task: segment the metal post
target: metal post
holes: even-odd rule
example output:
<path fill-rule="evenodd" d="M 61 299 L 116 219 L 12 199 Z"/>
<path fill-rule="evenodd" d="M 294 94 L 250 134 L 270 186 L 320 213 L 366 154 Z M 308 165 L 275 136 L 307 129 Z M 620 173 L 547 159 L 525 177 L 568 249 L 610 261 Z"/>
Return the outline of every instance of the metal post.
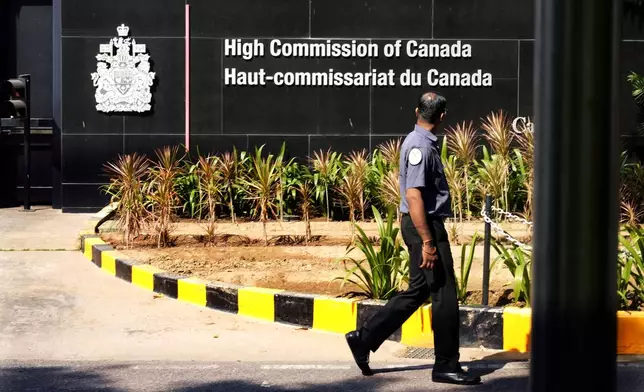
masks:
<path fill-rule="evenodd" d="M 30 108 L 31 110 L 30 99 L 30 74 L 25 74 L 23 75 L 19 75 L 19 78 L 23 78 L 25 81 L 25 105 L 26 103 L 24 122 L 24 166 L 25 173 L 24 186 L 24 211 L 30 211 L 30 179 L 31 165 L 30 152 L 31 148 L 30 139 L 31 130 L 30 129 L 31 119 Z"/>
<path fill-rule="evenodd" d="M 482 304 L 487 307 L 489 300 L 489 287 L 490 265 L 490 258 L 491 236 L 491 224 L 486 221 L 485 226 L 484 253 L 483 268 L 482 296 Z M 485 213 L 487 217 L 491 219 L 491 209 L 492 197 L 489 195 L 487 195 L 485 201 Z"/>
<path fill-rule="evenodd" d="M 535 49 L 535 210 L 533 252 L 532 331 L 529 337 L 531 349 L 530 391 L 534 392 L 581 391 L 616 391 L 616 279 L 618 202 L 617 137 L 614 78 L 618 71 L 615 55 L 619 42 L 620 0 L 538 0 L 537 5 L 537 31 Z"/>

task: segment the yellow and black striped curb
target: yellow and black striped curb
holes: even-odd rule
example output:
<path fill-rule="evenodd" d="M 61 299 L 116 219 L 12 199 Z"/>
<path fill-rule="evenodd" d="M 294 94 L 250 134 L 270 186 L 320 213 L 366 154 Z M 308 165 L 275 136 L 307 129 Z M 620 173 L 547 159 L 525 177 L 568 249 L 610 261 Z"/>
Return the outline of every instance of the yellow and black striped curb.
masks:
<path fill-rule="evenodd" d="M 316 330 L 344 334 L 367 322 L 385 302 L 381 301 L 344 299 L 325 296 L 295 293 L 281 290 L 208 282 L 195 278 L 185 277 L 164 271 L 149 265 L 137 263 L 129 260 L 95 235 L 81 235 L 81 249 L 85 257 L 107 273 L 147 290 L 199 306 L 269 321 L 305 327 Z M 461 347 L 483 348 L 519 352 L 528 352 L 530 345 L 531 309 L 491 307 L 460 307 L 460 337 Z M 431 305 L 418 309 L 389 339 L 412 347 L 433 347 L 433 338 L 431 323 Z M 619 354 L 644 354 L 644 312 L 618 312 L 618 336 L 617 349 Z"/>

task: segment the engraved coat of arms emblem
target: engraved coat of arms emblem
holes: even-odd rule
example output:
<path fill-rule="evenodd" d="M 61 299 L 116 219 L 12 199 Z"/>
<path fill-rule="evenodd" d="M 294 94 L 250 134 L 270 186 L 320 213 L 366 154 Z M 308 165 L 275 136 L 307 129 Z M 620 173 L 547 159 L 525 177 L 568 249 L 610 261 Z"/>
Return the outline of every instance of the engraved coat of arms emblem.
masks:
<path fill-rule="evenodd" d="M 146 52 L 146 44 L 137 44 L 135 40 L 129 37 L 129 28 L 123 24 L 117 28 L 118 37 L 112 38 L 108 44 L 100 44 L 99 53 L 96 57 L 97 61 L 97 70 L 90 75 L 95 88 L 96 110 L 104 112 L 145 112 L 151 110 L 151 101 L 152 97 L 151 90 L 155 77 L 155 73 L 150 71 L 150 57 Z"/>

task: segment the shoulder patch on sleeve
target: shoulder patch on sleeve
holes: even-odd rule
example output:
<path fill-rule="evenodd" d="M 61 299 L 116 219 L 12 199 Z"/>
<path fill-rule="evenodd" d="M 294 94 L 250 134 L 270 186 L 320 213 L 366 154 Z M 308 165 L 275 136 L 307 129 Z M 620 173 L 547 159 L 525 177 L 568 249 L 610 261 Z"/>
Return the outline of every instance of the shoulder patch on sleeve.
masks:
<path fill-rule="evenodd" d="M 422 159 L 423 155 L 420 149 L 417 148 L 413 148 L 409 153 L 408 160 L 411 165 L 416 165 L 420 163 Z"/>

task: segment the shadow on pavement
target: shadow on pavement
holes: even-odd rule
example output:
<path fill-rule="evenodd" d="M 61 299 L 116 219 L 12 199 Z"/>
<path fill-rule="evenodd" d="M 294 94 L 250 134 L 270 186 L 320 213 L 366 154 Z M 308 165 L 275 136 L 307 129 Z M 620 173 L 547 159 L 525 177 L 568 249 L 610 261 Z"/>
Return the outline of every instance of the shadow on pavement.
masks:
<path fill-rule="evenodd" d="M 258 392 L 262 391 L 293 392 L 297 391 L 308 392 L 352 392 L 357 391 L 361 392 L 374 391 L 380 392 L 391 391 L 418 392 L 425 392 L 435 390 L 450 391 L 454 388 L 461 390 L 518 392 L 527 390 L 528 381 L 527 377 L 509 377 L 496 379 L 481 385 L 466 387 L 432 383 L 431 378 L 421 385 L 393 385 L 402 380 L 387 378 L 373 378 L 361 380 L 347 380 L 330 383 L 310 385 L 302 384 L 288 388 L 284 388 L 272 386 L 262 386 L 242 381 L 228 381 L 181 388 L 171 390 L 178 392 Z"/>
<path fill-rule="evenodd" d="M 149 391 L 203 392 L 256 392 L 275 391 L 279 392 L 356 391 L 372 392 L 387 391 L 424 392 L 434 390 L 451 390 L 452 386 L 432 383 L 430 377 L 420 383 L 418 379 L 407 379 L 390 375 L 384 375 L 371 377 L 351 376 L 341 380 L 330 382 L 293 382 L 287 387 L 246 380 L 226 380 L 211 382 L 193 382 L 189 380 L 176 380 L 182 375 L 174 373 L 169 385 L 160 380 L 169 378 L 165 371 L 155 384 L 155 374 L 139 374 L 137 378 L 120 372 L 128 366 L 102 366 L 95 371 L 73 367 L 58 366 L 54 367 L 9 367 L 0 369 L 0 391 L 92 391 L 115 392 L 144 390 Z M 510 376 L 485 380 L 483 385 L 469 387 L 460 387 L 459 390 L 494 391 L 524 391 L 527 387 L 527 376 Z M 127 386 L 137 385 L 137 379 L 141 379 L 141 386 L 133 388 L 119 385 L 122 381 Z M 425 370 L 426 366 L 417 366 L 407 370 Z M 311 374 L 312 379 L 321 375 Z M 253 377 L 252 373 L 246 376 Z"/>
<path fill-rule="evenodd" d="M 103 375 L 96 372 L 74 369 L 73 367 L 59 366 L 53 366 L 51 367 L 10 367 L 0 369 L 0 391 L 72 391 L 90 390 L 112 392 L 119 392 L 125 390 L 109 387 L 110 381 L 106 379 Z M 102 372 L 116 371 L 123 368 L 123 366 L 101 367 Z"/>
<path fill-rule="evenodd" d="M 483 359 L 469 362 L 461 362 L 462 366 L 469 369 L 473 373 L 482 377 L 491 374 L 500 369 L 506 364 L 514 362 L 526 362 L 528 361 L 521 358 L 513 358 L 489 356 Z M 428 364 L 426 365 L 418 365 L 404 366 L 392 368 L 379 368 L 373 367 L 372 369 L 375 374 L 399 373 L 404 372 L 429 370 L 433 369 L 433 364 Z"/>

